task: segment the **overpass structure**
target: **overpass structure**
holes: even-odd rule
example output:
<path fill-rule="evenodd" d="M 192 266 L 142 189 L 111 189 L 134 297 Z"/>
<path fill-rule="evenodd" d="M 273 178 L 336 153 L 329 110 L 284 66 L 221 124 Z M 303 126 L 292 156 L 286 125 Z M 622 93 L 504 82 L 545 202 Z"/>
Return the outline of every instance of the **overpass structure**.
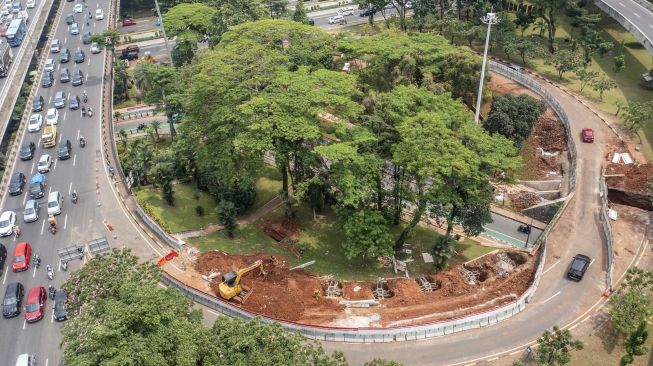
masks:
<path fill-rule="evenodd" d="M 627 30 L 653 55 L 653 4 L 645 0 L 594 0 L 596 5 L 614 19 L 616 20 Z"/>

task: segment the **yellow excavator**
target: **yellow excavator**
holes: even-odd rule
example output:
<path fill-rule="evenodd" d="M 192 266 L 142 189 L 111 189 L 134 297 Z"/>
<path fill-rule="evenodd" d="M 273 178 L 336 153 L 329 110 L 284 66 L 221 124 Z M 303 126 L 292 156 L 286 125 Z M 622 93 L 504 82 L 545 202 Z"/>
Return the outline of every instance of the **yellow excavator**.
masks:
<path fill-rule="evenodd" d="M 242 277 L 249 272 L 259 267 L 262 275 L 266 275 L 263 266 L 263 260 L 258 260 L 249 266 L 238 270 L 239 271 L 232 271 L 222 276 L 222 281 L 219 285 L 219 292 L 221 297 L 227 300 L 232 300 L 240 304 L 244 303 L 251 293 L 251 290 L 240 284 Z"/>

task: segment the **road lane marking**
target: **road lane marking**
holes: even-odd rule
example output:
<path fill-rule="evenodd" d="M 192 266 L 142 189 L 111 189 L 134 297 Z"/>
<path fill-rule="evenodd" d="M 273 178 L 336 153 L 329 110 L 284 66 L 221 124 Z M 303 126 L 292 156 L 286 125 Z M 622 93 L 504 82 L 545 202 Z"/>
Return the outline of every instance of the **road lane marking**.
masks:
<path fill-rule="evenodd" d="M 67 41 L 67 37 L 64 37 L 63 45 L 64 44 L 68 43 L 65 41 Z"/>
<path fill-rule="evenodd" d="M 558 264 L 560 263 L 560 260 L 557 261 L 550 266 L 549 268 L 544 271 L 543 271 L 542 275 L 546 274 L 549 271 L 553 268 Z"/>
<path fill-rule="evenodd" d="M 41 139 L 38 139 L 37 142 L 37 148 L 40 148 Z"/>
<path fill-rule="evenodd" d="M 541 304 L 543 304 L 549 301 L 561 293 L 561 291 L 556 292 L 554 295 L 553 295 L 542 302 Z"/>
<path fill-rule="evenodd" d="M 77 165 L 76 164 L 76 155 L 75 153 L 73 160 L 73 166 Z"/>
<path fill-rule="evenodd" d="M 495 361 L 499 359 L 499 357 L 494 357 L 489 359 L 485 360 L 488 362 L 490 362 Z"/>
<path fill-rule="evenodd" d="M 65 122 L 66 118 L 67 112 L 64 112 L 63 119 Z"/>
<path fill-rule="evenodd" d="M 46 358 L 45 365 L 46 366 L 48 366 L 48 361 L 50 360 Z"/>
<path fill-rule="evenodd" d="M 3 280 L 3 286 L 6 282 L 6 280 L 8 273 L 8 267 L 9 269 L 8 265 L 5 269 L 5 272 Z"/>
<path fill-rule="evenodd" d="M 633 13 L 636 17 L 641 18 L 641 16 L 637 13 L 633 12 Z"/>
<path fill-rule="evenodd" d="M 57 166 L 58 159 L 56 159 L 55 162 L 53 169 L 54 170 L 56 170 L 56 166 Z"/>
<path fill-rule="evenodd" d="M 45 220 L 42 221 L 41 235 L 42 235 L 44 234 Z"/>
<path fill-rule="evenodd" d="M 626 7 L 625 4 L 624 4 L 621 2 L 619 2 L 619 5 L 625 8 Z"/>
<path fill-rule="evenodd" d="M 52 96 L 49 96 L 48 103 L 49 104 L 51 104 L 52 100 Z"/>
<path fill-rule="evenodd" d="M 653 29 L 653 24 L 649 24 L 649 27 Z"/>
<path fill-rule="evenodd" d="M 52 191 L 52 188 L 50 185 L 49 190 L 49 195 Z"/>
<path fill-rule="evenodd" d="M 61 135 L 63 134 L 59 135 L 59 143 L 61 143 L 63 135 Z"/>
<path fill-rule="evenodd" d="M 24 320 L 23 329 L 27 328 L 26 327 L 26 320 Z"/>
<path fill-rule="evenodd" d="M 23 197 L 23 203 L 22 201 L 23 206 L 24 206 L 26 202 L 27 195 L 26 193 Z"/>
<path fill-rule="evenodd" d="M 594 263 L 595 259 L 595 258 L 591 260 L 589 266 L 588 264 L 588 268 Z"/>
<path fill-rule="evenodd" d="M 31 167 L 31 171 L 30 173 L 31 175 L 34 171 L 35 163 L 33 162 Z"/>
<path fill-rule="evenodd" d="M 66 229 L 67 225 L 67 214 L 65 215 L 64 224 L 64 230 Z"/>
<path fill-rule="evenodd" d="M 79 140 L 80 135 L 80 131 L 78 128 L 77 135 L 77 139 Z"/>
<path fill-rule="evenodd" d="M 33 271 L 33 278 L 35 278 L 37 269 L 36 265 L 35 264 Z"/>
<path fill-rule="evenodd" d="M 87 64 L 87 66 L 90 66 L 90 62 L 91 60 L 89 57 Z"/>
<path fill-rule="evenodd" d="M 69 187 L 68 195 L 69 194 L 70 196 L 72 189 L 72 182 L 70 182 Z"/>
<path fill-rule="evenodd" d="M 54 321 L 54 307 L 52 310 L 51 319 L 51 323 L 55 322 Z M 47 359 L 46 361 L 46 366 L 47 364 Z"/>

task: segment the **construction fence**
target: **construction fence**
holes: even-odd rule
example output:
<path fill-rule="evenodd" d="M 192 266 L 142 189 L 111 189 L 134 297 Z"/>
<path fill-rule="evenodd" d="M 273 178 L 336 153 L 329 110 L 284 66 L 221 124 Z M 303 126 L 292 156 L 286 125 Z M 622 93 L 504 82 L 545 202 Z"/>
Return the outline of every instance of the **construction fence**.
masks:
<path fill-rule="evenodd" d="M 608 290 L 612 289 L 613 255 L 614 256 L 612 231 L 608 214 L 608 192 L 605 177 L 605 167 L 602 167 L 601 171 L 600 182 L 599 181 L 601 207 L 600 212 L 600 219 L 606 240 L 607 259 L 608 265 L 606 273 L 606 286 Z"/>
<path fill-rule="evenodd" d="M 493 60 L 489 60 L 490 70 L 506 77 L 521 84 L 541 96 L 559 117 L 567 133 L 567 144 L 570 163 L 569 172 L 569 187 L 568 192 L 564 192 L 564 197 L 574 191 L 576 183 L 576 173 L 577 153 L 575 143 L 573 139 L 568 118 L 565 111 L 560 105 L 558 101 L 535 80 L 522 72 L 512 69 L 509 67 Z"/>

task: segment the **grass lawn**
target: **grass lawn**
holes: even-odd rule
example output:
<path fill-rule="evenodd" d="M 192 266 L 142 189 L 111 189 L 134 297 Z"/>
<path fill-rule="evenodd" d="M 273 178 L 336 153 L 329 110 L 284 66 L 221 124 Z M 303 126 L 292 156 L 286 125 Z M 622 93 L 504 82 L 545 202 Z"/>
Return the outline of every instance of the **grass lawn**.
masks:
<path fill-rule="evenodd" d="M 149 214 L 160 223 L 164 223 L 168 230 L 173 233 L 200 229 L 217 220 L 216 204 L 215 200 L 209 195 L 203 192 L 199 192 L 199 200 L 196 200 L 192 193 L 197 190 L 194 184 L 175 184 L 174 188 L 175 206 L 170 206 L 162 199 L 160 190 L 152 188 L 151 186 L 143 187 L 135 191 L 135 195 L 138 201 L 142 206 L 144 202 L 149 208 Z M 195 208 L 198 204 L 205 208 L 204 215 L 201 217 L 196 215 Z"/>
<path fill-rule="evenodd" d="M 278 195 L 282 186 L 281 177 L 277 168 L 269 165 L 264 165 L 260 171 L 260 175 L 256 182 L 255 188 L 256 190 L 256 198 L 254 204 L 249 210 L 250 213 L 261 207 Z"/>
<path fill-rule="evenodd" d="M 297 248 L 302 247 L 306 249 L 298 256 L 288 252 L 279 244 L 252 225 L 240 226 L 235 239 L 229 239 L 220 232 L 199 238 L 190 239 L 189 243 L 197 247 L 202 251 L 207 251 L 216 249 L 229 253 L 265 253 L 285 256 L 293 266 L 313 260 L 317 261 L 307 269 L 322 274 L 331 274 L 343 280 L 368 280 L 380 277 L 392 277 L 397 276 L 391 268 L 380 267 L 377 261 L 373 259 L 368 260 L 358 259 L 349 261 L 345 258 L 341 245 L 345 239 L 344 235 L 335 224 L 335 214 L 330 210 L 321 213 L 322 217 L 317 222 L 313 221 L 313 212 L 308 208 L 301 206 L 296 209 L 296 219 L 304 232 L 298 239 Z M 418 227 L 409 241 L 413 250 L 413 257 L 415 261 L 409 264 L 409 273 L 413 276 L 417 273 L 425 273 L 431 271 L 433 265 L 424 263 L 421 256 L 421 252 L 428 252 L 437 234 L 431 231 Z M 456 244 L 456 254 L 452 261 L 453 266 L 462 263 L 489 252 L 494 249 L 481 246 L 472 241 L 467 240 Z M 282 217 L 283 213 L 281 208 L 268 214 L 263 219 L 268 220 Z M 399 226 L 391 229 L 394 238 L 402 230 Z"/>

